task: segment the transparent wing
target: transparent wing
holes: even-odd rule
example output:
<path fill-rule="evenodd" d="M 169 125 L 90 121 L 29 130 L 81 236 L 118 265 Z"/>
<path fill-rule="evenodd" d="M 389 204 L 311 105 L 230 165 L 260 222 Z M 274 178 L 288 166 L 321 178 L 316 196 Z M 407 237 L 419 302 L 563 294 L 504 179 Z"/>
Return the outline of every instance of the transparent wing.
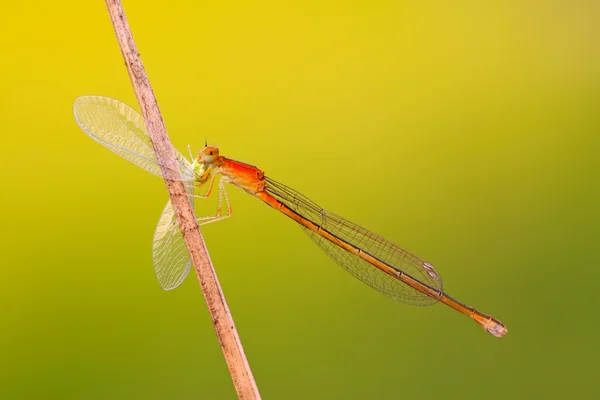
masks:
<path fill-rule="evenodd" d="M 442 291 L 442 283 L 441 278 L 432 265 L 389 241 L 337 215 L 323 209 L 300 193 L 288 187 L 269 178 L 265 178 L 267 184 L 266 191 L 275 198 L 300 215 L 346 242 L 392 267 L 406 274 L 437 291 Z M 337 263 L 361 281 L 388 296 L 396 300 L 415 305 L 427 305 L 434 304 L 437 300 L 424 294 L 383 272 L 358 256 L 348 252 L 308 229 L 304 229 L 311 239 Z"/>
<path fill-rule="evenodd" d="M 75 118 L 78 124 L 87 135 L 115 153 L 155 175 L 162 176 L 161 170 L 157 160 L 142 116 L 132 108 L 117 100 L 98 96 L 86 96 L 75 99 L 73 110 Z M 176 157 L 183 180 L 189 183 L 194 181 L 195 175 L 191 164 L 185 157 L 175 150 Z M 174 172 L 168 172 L 166 177 L 173 180 L 177 179 Z"/>
<path fill-rule="evenodd" d="M 169 200 L 162 213 L 156 228 L 153 241 L 153 259 L 155 271 L 160 284 L 165 290 L 170 290 L 175 288 L 181 284 L 185 279 L 190 269 L 191 263 L 188 251 L 184 242 L 182 234 L 170 201 Z"/>

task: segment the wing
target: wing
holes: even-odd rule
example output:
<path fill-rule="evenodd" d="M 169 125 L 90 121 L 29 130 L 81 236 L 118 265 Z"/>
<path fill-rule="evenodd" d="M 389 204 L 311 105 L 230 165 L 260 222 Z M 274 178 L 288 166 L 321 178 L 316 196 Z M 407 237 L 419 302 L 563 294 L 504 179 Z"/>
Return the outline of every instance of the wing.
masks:
<path fill-rule="evenodd" d="M 170 201 L 169 201 L 163 211 L 156 228 L 153 241 L 153 259 L 155 271 L 160 284 L 165 290 L 170 290 L 175 288 L 181 284 L 185 279 L 190 269 L 191 261 L 180 229 Z"/>
<path fill-rule="evenodd" d="M 120 101 L 100 96 L 86 96 L 75 99 L 73 110 L 75 118 L 78 124 L 87 135 L 115 153 L 157 176 L 163 176 L 152 146 L 143 117 L 133 109 Z M 176 158 L 183 180 L 187 182 L 193 182 L 195 175 L 191 164 L 175 149 Z M 167 173 L 166 177 L 173 180 L 177 179 L 174 171 Z"/>
<path fill-rule="evenodd" d="M 441 278 L 430 263 L 425 261 L 381 237 L 337 215 L 323 209 L 300 193 L 288 187 L 269 178 L 265 178 L 267 192 L 288 207 L 311 222 L 355 247 L 428 286 L 439 292 L 443 291 Z M 358 256 L 350 253 L 304 227 L 304 230 L 315 243 L 339 265 L 363 282 L 391 298 L 413 305 L 428 305 L 436 303 L 437 299 L 432 298 L 424 294 L 383 272 Z"/>

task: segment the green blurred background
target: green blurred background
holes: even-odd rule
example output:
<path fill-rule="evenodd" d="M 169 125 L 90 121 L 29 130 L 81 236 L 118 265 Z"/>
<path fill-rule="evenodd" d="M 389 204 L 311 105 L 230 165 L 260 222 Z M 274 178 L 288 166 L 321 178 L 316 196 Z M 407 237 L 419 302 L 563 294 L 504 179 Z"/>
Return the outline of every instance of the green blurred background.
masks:
<path fill-rule="evenodd" d="M 599 237 L 600 5 L 593 1 L 411 2 L 220 2 L 127 0 L 124 6 L 175 146 L 187 155 L 186 144 L 198 152 L 206 137 L 227 156 L 253 164 L 319 203 L 430 260 L 443 276 L 447 293 L 507 323 L 509 334 L 501 340 L 490 336 L 472 321 L 444 306 L 414 307 L 396 303 L 363 285 L 329 260 L 293 223 L 238 189 L 230 188 L 234 218 L 202 229 L 264 399 L 447 399 L 590 398 L 600 394 L 596 383 L 599 354 Z M 3 231 L 0 289 L 0 398 L 127 399 L 136 398 L 227 399 L 236 397 L 196 279 L 193 275 L 177 291 L 163 292 L 152 269 L 151 238 L 167 195 L 162 181 L 121 159 L 88 138 L 75 123 L 71 109 L 75 97 L 88 94 L 111 96 L 138 108 L 103 1 L 6 3 L 1 19 L 0 102 Z"/>

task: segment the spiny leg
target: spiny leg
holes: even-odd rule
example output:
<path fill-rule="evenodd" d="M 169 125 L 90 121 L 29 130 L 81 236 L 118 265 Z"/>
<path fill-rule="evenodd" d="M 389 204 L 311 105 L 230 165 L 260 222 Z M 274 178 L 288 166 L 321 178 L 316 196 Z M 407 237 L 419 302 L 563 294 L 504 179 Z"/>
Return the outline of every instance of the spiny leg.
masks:
<path fill-rule="evenodd" d="M 199 189 L 200 188 L 206 184 L 206 181 L 198 185 L 194 185 L 192 190 L 194 191 L 194 192 L 190 193 L 189 192 L 189 196 L 198 198 L 202 198 L 204 199 L 209 197 L 212 191 L 214 181 L 216 177 L 216 174 L 212 174 L 211 178 L 205 193 L 203 194 L 195 194 L 195 189 Z"/>
<path fill-rule="evenodd" d="M 217 211 L 215 215 L 201 217 L 197 219 L 199 225 L 203 225 L 225 219 L 231 216 L 232 212 L 231 206 L 228 197 L 224 184 L 226 179 L 222 178 L 219 182 L 219 195 L 218 200 Z M 225 201 L 225 205 L 227 209 L 225 216 L 222 214 L 223 202 L 223 198 Z"/>

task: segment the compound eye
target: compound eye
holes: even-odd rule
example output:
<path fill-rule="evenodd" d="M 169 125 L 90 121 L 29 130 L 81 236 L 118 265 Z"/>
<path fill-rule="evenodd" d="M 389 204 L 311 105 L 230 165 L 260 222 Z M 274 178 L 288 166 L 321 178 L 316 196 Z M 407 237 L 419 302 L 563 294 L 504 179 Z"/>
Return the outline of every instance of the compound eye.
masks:
<path fill-rule="evenodd" d="M 206 163 L 211 163 L 215 161 L 218 157 L 219 156 L 219 152 L 218 148 L 210 146 L 209 147 L 205 147 L 202 152 L 202 160 Z"/>

